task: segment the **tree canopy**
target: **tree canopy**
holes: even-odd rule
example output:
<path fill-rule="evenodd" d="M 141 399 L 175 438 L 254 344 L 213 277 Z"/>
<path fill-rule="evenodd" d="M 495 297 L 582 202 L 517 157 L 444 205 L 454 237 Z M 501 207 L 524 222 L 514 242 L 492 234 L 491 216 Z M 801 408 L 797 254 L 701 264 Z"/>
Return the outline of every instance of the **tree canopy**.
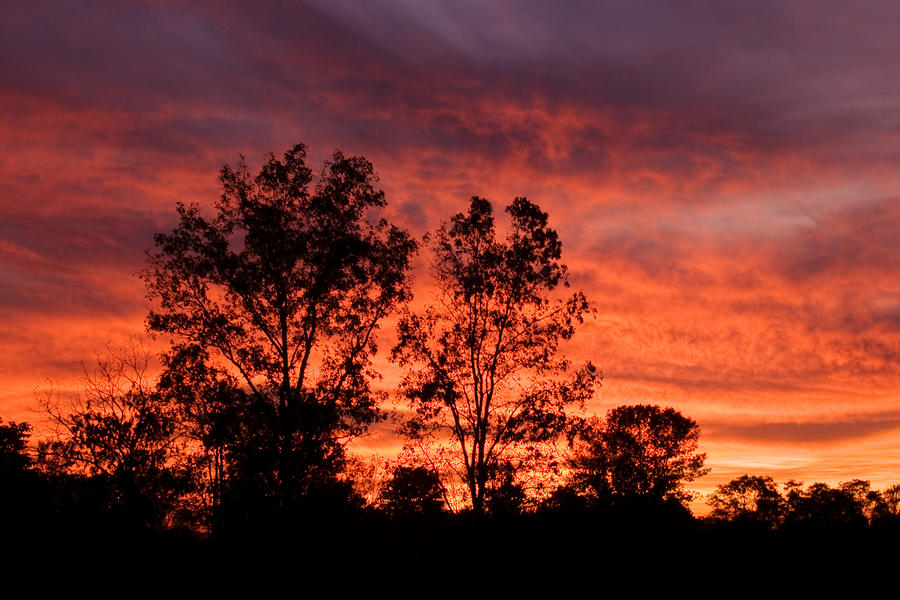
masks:
<path fill-rule="evenodd" d="M 327 478 L 340 468 L 344 444 L 381 417 L 377 396 L 371 391 L 370 380 L 376 376 L 370 365 L 380 322 L 409 295 L 406 277 L 410 259 L 417 245 L 406 232 L 376 216 L 386 202 L 371 164 L 361 157 L 347 157 L 337 150 L 317 176 L 306 164 L 306 147 L 298 143 L 280 159 L 270 154 L 256 175 L 252 175 L 242 159 L 236 167 L 224 166 L 220 176 L 223 192 L 210 217 L 199 205 L 177 204 L 178 223 L 170 233 L 157 233 L 143 277 L 155 306 L 147 318 L 151 331 L 172 335 L 179 344 L 200 346 L 211 358 L 233 369 L 254 396 L 272 404 L 276 422 L 271 425 L 281 446 L 277 477 L 282 502 L 308 492 L 310 482 Z"/>
<path fill-rule="evenodd" d="M 743 475 L 725 484 L 718 485 L 716 491 L 709 497 L 708 504 L 712 507 L 711 516 L 714 518 L 740 522 L 746 522 L 764 524 L 769 527 L 775 527 L 780 523 L 786 509 L 784 499 L 771 476 L 763 476 Z"/>
<path fill-rule="evenodd" d="M 474 196 L 466 213 L 456 214 L 427 240 L 431 249 L 435 294 L 422 312 L 406 312 L 399 325 L 399 342 L 394 351 L 395 358 L 408 370 L 402 385 L 414 413 L 401 430 L 438 470 L 454 473 L 464 485 L 472 509 L 482 513 L 491 488 L 501 486 L 510 467 L 520 471 L 541 457 L 541 444 L 556 439 L 567 426 L 567 409 L 591 397 L 599 376 L 590 363 L 576 371 L 559 351 L 560 343 L 571 338 L 589 307 L 583 294 L 554 295 L 555 290 L 568 286 L 566 266 L 560 262 L 561 243 L 555 230 L 548 227 L 548 215 L 524 198 L 517 198 L 505 209 L 511 225 L 505 240 L 497 238 L 491 202 Z"/>
<path fill-rule="evenodd" d="M 29 423 L 9 422 L 5 425 L 0 417 L 0 475 L 5 475 L 22 473 L 31 467 L 33 461 L 27 452 L 27 441 L 32 429 Z"/>
<path fill-rule="evenodd" d="M 709 472 L 704 466 L 705 454 L 697 452 L 699 439 L 699 425 L 672 408 L 663 408 L 653 405 L 630 405 L 610 409 L 602 423 L 590 423 L 582 432 L 582 442 L 572 462 L 576 484 L 601 499 L 611 496 L 630 498 L 638 497 L 685 502 L 689 496 L 684 489 L 684 484 Z"/>
<path fill-rule="evenodd" d="M 379 503 L 388 515 L 392 516 L 429 515 L 433 516 L 440 513 L 444 507 L 443 488 L 438 474 L 425 467 L 399 464 L 394 467 L 390 478 L 383 487 L 379 496 Z"/>

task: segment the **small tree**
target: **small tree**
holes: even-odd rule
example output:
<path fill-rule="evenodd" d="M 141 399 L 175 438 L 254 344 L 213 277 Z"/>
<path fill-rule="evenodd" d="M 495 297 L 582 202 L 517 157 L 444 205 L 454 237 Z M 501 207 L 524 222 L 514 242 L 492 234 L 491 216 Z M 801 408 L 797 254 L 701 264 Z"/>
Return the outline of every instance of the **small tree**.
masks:
<path fill-rule="evenodd" d="M 573 477 L 580 488 L 590 490 L 596 497 L 645 498 L 655 500 L 673 500 L 684 503 L 691 497 L 684 489 L 684 484 L 707 473 L 709 469 L 704 468 L 705 454 L 698 453 L 699 427 L 696 422 L 673 409 L 649 405 L 619 406 L 607 412 L 605 422 L 589 424 L 581 434 L 582 442 L 572 462 Z"/>
<path fill-rule="evenodd" d="M 774 480 L 769 476 L 759 476 L 743 475 L 725 484 L 718 485 L 716 490 L 709 498 L 708 503 L 712 508 L 711 516 L 718 519 L 740 522 L 761 523 L 774 528 L 781 522 L 785 508 L 785 502 Z"/>
<path fill-rule="evenodd" d="M 900 515 L 900 484 L 895 484 L 883 490 L 882 495 L 885 503 L 884 508 L 886 515 L 895 517 Z"/>
<path fill-rule="evenodd" d="M 76 396 L 64 398 L 50 390 L 37 399 L 54 429 L 54 435 L 43 447 L 44 462 L 68 473 L 86 475 L 103 480 L 112 492 L 112 509 L 139 524 L 155 528 L 164 527 L 185 490 L 186 480 L 181 450 L 177 413 L 167 399 L 158 393 L 149 374 L 152 357 L 139 343 L 133 342 L 124 349 L 110 352 L 109 356 L 97 359 L 96 371 L 86 374 L 84 386 Z"/>
<path fill-rule="evenodd" d="M 505 241 L 497 239 L 490 202 L 473 196 L 468 212 L 455 215 L 430 238 L 436 295 L 422 313 L 406 313 L 399 325 L 399 342 L 394 351 L 395 358 L 409 369 L 401 385 L 414 413 L 401 430 L 437 470 L 454 472 L 465 486 L 473 511 L 483 513 L 490 490 L 501 485 L 509 468 L 526 469 L 541 458 L 541 445 L 556 439 L 567 427 L 567 409 L 591 397 L 599 375 L 590 363 L 573 374 L 568 360 L 559 353 L 560 342 L 571 338 L 589 305 L 580 291 L 562 298 L 552 295 L 559 287 L 567 287 L 566 268 L 560 261 L 561 245 L 556 232 L 547 226 L 549 216 L 524 198 L 517 198 L 505 210 L 512 223 Z"/>
<path fill-rule="evenodd" d="M 396 465 L 393 470 L 391 477 L 382 488 L 379 498 L 379 503 L 388 514 L 393 517 L 399 517 L 415 515 L 428 516 L 433 516 L 443 511 L 444 502 L 443 497 L 443 489 L 439 476 L 433 471 L 425 467 L 419 466 Z"/>
<path fill-rule="evenodd" d="M 383 416 L 368 382 L 375 376 L 370 364 L 379 323 L 408 295 L 406 275 L 416 244 L 407 233 L 374 216 L 385 204 L 384 193 L 375 188 L 376 176 L 369 161 L 335 152 L 317 178 L 305 164 L 306 147 L 298 143 L 280 159 L 270 154 L 259 172 L 253 177 L 242 160 L 235 169 L 226 165 L 221 172 L 223 192 L 211 219 L 196 205 L 177 205 L 178 224 L 170 234 L 157 234 L 144 276 L 151 298 L 159 302 L 147 319 L 150 330 L 175 336 L 183 343 L 195 344 L 235 370 L 254 397 L 271 405 L 275 420 L 271 426 L 280 447 L 277 470 L 278 496 L 283 505 L 307 493 L 314 482 L 332 478 L 341 467 L 345 444 Z"/>
<path fill-rule="evenodd" d="M 18 423 L 10 421 L 6 425 L 0 417 L 0 476 L 7 477 L 18 476 L 32 468 L 33 461 L 27 450 L 27 441 L 32 429 L 29 423 Z"/>

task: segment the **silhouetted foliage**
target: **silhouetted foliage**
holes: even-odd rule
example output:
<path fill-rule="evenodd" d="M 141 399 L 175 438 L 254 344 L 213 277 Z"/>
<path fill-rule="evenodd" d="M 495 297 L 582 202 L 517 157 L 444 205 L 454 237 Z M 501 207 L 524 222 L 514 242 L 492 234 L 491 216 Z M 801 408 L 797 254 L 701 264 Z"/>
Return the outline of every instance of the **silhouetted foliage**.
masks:
<path fill-rule="evenodd" d="M 0 538 L 8 555 L 18 551 L 14 546 L 30 538 L 44 535 L 56 525 L 52 508 L 52 489 L 41 475 L 37 462 L 28 444 L 33 427 L 28 423 L 19 423 L 12 421 L 5 423 L 0 417 L 0 532 Z"/>
<path fill-rule="evenodd" d="M 483 513 L 490 491 L 500 485 L 511 464 L 527 470 L 545 458 L 541 445 L 557 438 L 567 426 L 567 409 L 591 397 L 598 375 L 591 364 L 572 374 L 569 362 L 558 353 L 560 343 L 571 338 L 589 305 L 581 292 L 557 299 L 551 295 L 559 286 L 567 286 L 565 266 L 560 262 L 561 244 L 555 231 L 547 227 L 548 215 L 523 198 L 517 198 L 505 209 L 512 223 L 505 241 L 497 239 L 490 202 L 473 196 L 468 212 L 456 214 L 428 240 L 431 246 L 436 295 L 422 313 L 406 313 L 399 325 L 400 340 L 393 353 L 400 364 L 409 367 L 402 386 L 415 413 L 401 430 L 431 462 L 455 474 L 464 485 L 474 512 Z"/>
<path fill-rule="evenodd" d="M 222 369 L 212 366 L 207 351 L 196 345 L 178 345 L 164 357 L 165 369 L 160 378 L 158 389 L 176 407 L 184 437 L 191 442 L 186 456 L 192 475 L 193 502 L 184 505 L 186 516 L 210 532 L 247 520 L 251 515 L 275 508 L 277 483 L 272 475 L 277 471 L 279 448 L 272 424 L 276 422 L 273 406 L 239 388 L 237 379 Z"/>
<path fill-rule="evenodd" d="M 785 500 L 778 489 L 777 485 L 770 476 L 759 476 L 743 475 L 725 484 L 718 485 L 716 491 L 709 498 L 708 503 L 713 509 L 710 516 L 714 518 L 740 522 L 763 524 L 767 527 L 773 528 L 779 525 L 786 509 Z"/>
<path fill-rule="evenodd" d="M 512 464 L 503 469 L 502 475 L 493 477 L 494 484 L 488 490 L 486 496 L 486 507 L 489 515 L 507 517 L 521 514 L 527 505 L 528 499 L 524 485 L 516 480 L 516 469 Z"/>
<path fill-rule="evenodd" d="M 895 484 L 883 490 L 882 495 L 885 505 L 884 509 L 887 514 L 893 516 L 900 516 L 900 484 Z"/>
<path fill-rule="evenodd" d="M 538 507 L 539 512 L 546 512 L 570 516 L 577 515 L 581 515 L 592 506 L 593 502 L 583 493 L 572 484 L 561 485 L 554 489 L 552 493 L 541 501 Z"/>
<path fill-rule="evenodd" d="M 148 318 L 150 330 L 171 334 L 210 353 L 211 358 L 234 367 L 254 398 L 269 404 L 276 419 L 270 425 L 278 442 L 277 489 L 282 505 L 292 502 L 341 470 L 345 444 L 383 416 L 368 382 L 375 376 L 370 366 L 379 322 L 408 296 L 406 275 L 416 244 L 407 233 L 382 220 L 372 221 L 372 213 L 385 206 L 384 193 L 375 188 L 376 176 L 369 161 L 335 152 L 317 178 L 305 164 L 306 147 L 298 143 L 279 160 L 273 154 L 253 177 L 242 160 L 235 169 L 226 165 L 221 172 L 223 192 L 211 219 L 196 205 L 177 205 L 178 224 L 170 234 L 157 234 L 144 277 L 151 297 L 159 302 Z"/>
<path fill-rule="evenodd" d="M 900 486 L 890 486 L 882 492 L 872 489 L 869 481 L 857 479 L 841 483 L 834 488 L 824 483 L 814 483 L 804 489 L 802 482 L 791 480 L 784 483 L 784 493 L 779 492 L 778 486 L 770 477 L 743 475 L 726 484 L 719 485 L 707 502 L 713 509 L 709 516 L 718 521 L 742 524 L 765 525 L 768 530 L 777 528 L 792 534 L 803 535 L 817 531 L 839 534 L 861 530 L 868 525 L 876 529 L 887 529 L 900 524 L 894 509 L 892 496 Z"/>
<path fill-rule="evenodd" d="M 663 408 L 651 405 L 618 406 L 608 412 L 603 422 L 587 422 L 580 436 L 581 440 L 571 464 L 573 471 L 573 482 L 576 488 L 588 493 L 600 503 L 607 499 L 640 497 L 662 501 L 673 500 L 684 503 L 691 497 L 684 490 L 684 484 L 707 473 L 709 469 L 704 468 L 705 454 L 698 453 L 699 427 L 696 422 L 671 408 Z"/>
<path fill-rule="evenodd" d="M 785 521 L 787 525 L 795 526 L 799 525 L 825 527 L 846 526 L 863 527 L 867 521 L 860 503 L 851 489 L 833 488 L 824 483 L 813 483 L 804 490 L 799 482 L 789 481 L 785 483 L 787 510 Z"/>
<path fill-rule="evenodd" d="M 54 436 L 41 447 L 42 463 L 45 471 L 85 475 L 100 481 L 111 490 L 109 510 L 121 513 L 122 517 L 135 524 L 155 528 L 163 528 L 186 489 L 187 474 L 180 460 L 178 415 L 171 403 L 157 392 L 148 374 L 151 357 L 139 344 L 133 342 L 129 346 L 104 358 L 98 358 L 96 372 L 87 375 L 83 389 L 73 397 L 65 400 L 51 390 L 38 399 L 55 430 Z"/>
<path fill-rule="evenodd" d="M 382 488 L 379 498 L 379 503 L 386 513 L 394 517 L 416 515 L 433 516 L 442 512 L 444 505 L 444 492 L 439 476 L 433 470 L 420 466 L 414 466 L 396 465 L 393 470 L 391 477 Z"/>
<path fill-rule="evenodd" d="M 31 468 L 33 460 L 27 451 L 27 441 L 31 432 L 31 424 L 11 422 L 4 424 L 0 417 L 0 475 L 7 477 L 20 474 Z"/>
<path fill-rule="evenodd" d="M 868 480 L 854 479 L 847 482 L 843 482 L 839 484 L 839 489 L 853 497 L 860 511 L 866 519 L 870 522 L 880 516 L 885 515 L 888 511 L 885 500 L 880 492 L 871 488 L 871 484 Z"/>
<path fill-rule="evenodd" d="M 604 445 L 604 434 L 603 423 L 595 417 L 581 421 L 571 435 L 574 450 L 569 460 L 570 471 L 565 489 L 587 499 L 591 505 L 597 506 L 611 504 L 613 492 L 611 487 L 607 452 Z M 563 493 L 561 488 L 558 493 Z"/>

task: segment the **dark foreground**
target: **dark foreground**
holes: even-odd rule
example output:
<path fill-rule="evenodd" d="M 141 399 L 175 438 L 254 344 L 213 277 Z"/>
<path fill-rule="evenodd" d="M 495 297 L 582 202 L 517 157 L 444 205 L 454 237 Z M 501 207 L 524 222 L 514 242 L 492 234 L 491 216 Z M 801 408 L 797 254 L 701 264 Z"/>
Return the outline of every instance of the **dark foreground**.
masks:
<path fill-rule="evenodd" d="M 894 523 L 863 527 L 813 525 L 772 531 L 756 526 L 698 520 L 679 510 L 622 510 L 596 514 L 532 514 L 490 518 L 467 515 L 394 519 L 371 513 L 346 514 L 271 523 L 218 539 L 175 531 L 157 532 L 119 527 L 116 523 L 63 521 L 58 515 L 37 521 L 4 514 L 5 547 L 13 555 L 5 562 L 7 578 L 18 576 L 38 582 L 40 589 L 214 593 L 250 590 L 300 596 L 341 596 L 379 590 L 393 596 L 449 597 L 569 591 L 597 596 L 644 592 L 701 591 L 727 596 L 763 591 L 825 589 L 833 585 L 865 586 L 877 580 L 893 578 L 899 556 L 900 527 Z"/>

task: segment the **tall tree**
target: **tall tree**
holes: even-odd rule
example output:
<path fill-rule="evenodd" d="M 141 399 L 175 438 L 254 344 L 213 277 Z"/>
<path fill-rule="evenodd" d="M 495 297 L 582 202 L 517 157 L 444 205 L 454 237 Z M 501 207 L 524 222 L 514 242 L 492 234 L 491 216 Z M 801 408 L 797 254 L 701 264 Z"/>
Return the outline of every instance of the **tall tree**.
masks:
<path fill-rule="evenodd" d="M 277 417 L 274 426 L 280 449 L 277 478 L 282 504 L 308 492 L 311 482 L 327 478 L 340 468 L 345 442 L 357 436 L 381 416 L 377 398 L 370 388 L 372 354 L 376 351 L 376 332 L 382 319 L 408 297 L 406 274 L 417 243 L 404 231 L 372 216 L 385 205 L 384 193 L 375 188 L 376 176 L 369 161 L 335 152 L 317 177 L 306 164 L 306 147 L 298 143 L 279 159 L 270 154 L 256 176 L 252 176 L 243 160 L 234 168 L 226 165 L 221 171 L 222 195 L 210 217 L 197 205 L 177 204 L 178 224 L 171 233 L 157 233 L 144 276 L 151 298 L 159 302 L 147 319 L 151 331 L 175 335 L 181 343 L 194 343 L 235 370 L 253 395 L 270 403 Z"/>
<path fill-rule="evenodd" d="M 548 227 L 548 215 L 526 199 L 517 197 L 505 210 L 511 221 L 506 240 L 497 239 L 491 203 L 473 196 L 468 212 L 456 214 L 427 241 L 431 244 L 436 295 L 421 313 L 408 312 L 399 323 L 399 340 L 393 355 L 408 371 L 402 384 L 414 413 L 401 430 L 440 472 L 451 471 L 464 484 L 472 510 L 483 513 L 490 490 L 501 485 L 510 468 L 524 467 L 541 457 L 541 445 L 556 439 L 567 425 L 567 409 L 591 396 L 599 377 L 592 364 L 573 372 L 568 360 L 558 352 L 561 341 L 570 339 L 590 306 L 580 291 L 560 298 L 554 294 L 558 287 L 568 287 L 566 267 L 560 262 L 561 244 L 555 231 Z"/>

